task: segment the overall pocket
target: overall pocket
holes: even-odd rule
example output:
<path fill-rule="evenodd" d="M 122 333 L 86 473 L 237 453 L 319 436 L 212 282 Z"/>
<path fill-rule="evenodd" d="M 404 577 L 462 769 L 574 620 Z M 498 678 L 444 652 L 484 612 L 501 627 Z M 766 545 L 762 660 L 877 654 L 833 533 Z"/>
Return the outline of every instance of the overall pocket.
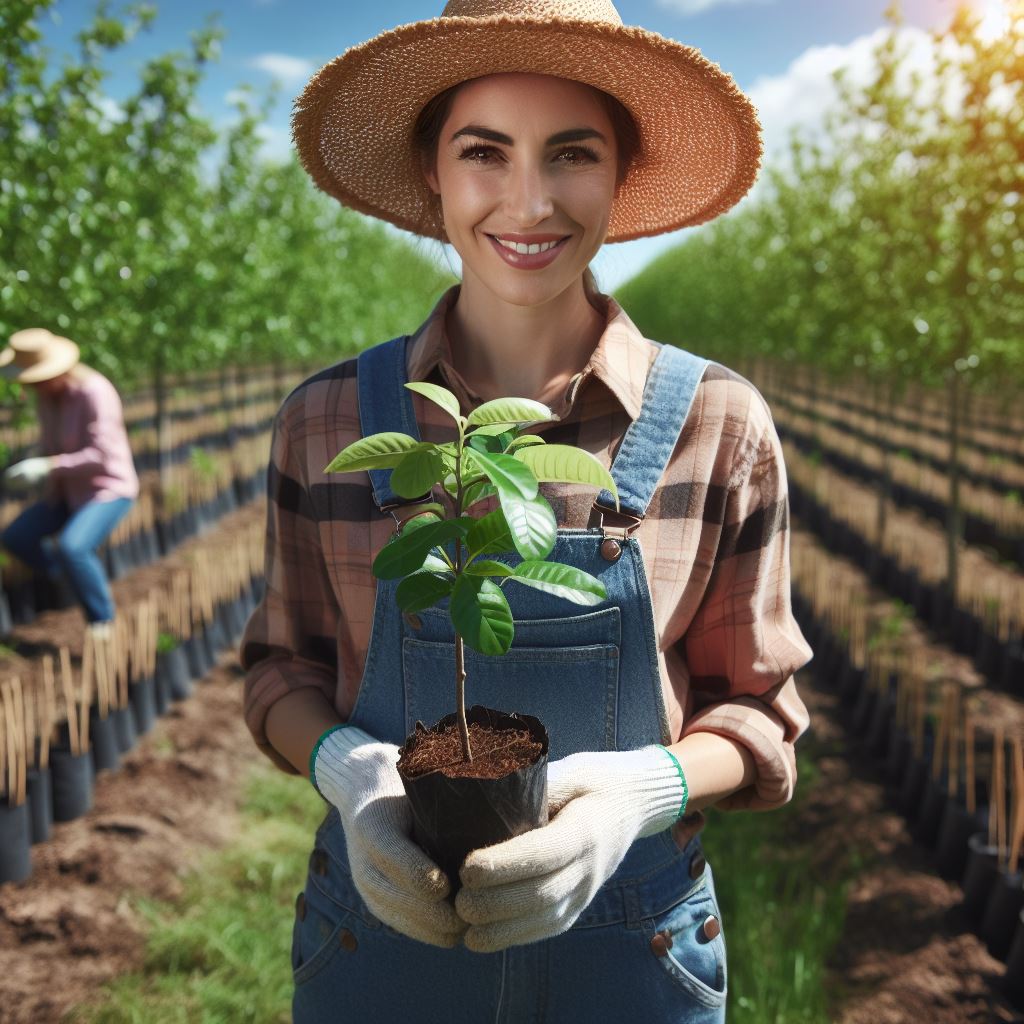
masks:
<path fill-rule="evenodd" d="M 552 761 L 579 749 L 596 750 L 615 749 L 618 708 L 620 611 L 614 606 L 594 612 L 557 618 L 516 620 L 514 644 L 503 657 L 490 657 L 465 647 L 467 706 L 478 704 L 495 709 L 533 715 L 547 723 L 569 719 L 575 720 L 572 750 L 563 746 L 558 734 L 551 734 L 549 757 Z M 417 720 L 429 727 L 454 708 L 455 647 L 445 612 L 431 610 L 432 614 L 421 613 L 423 627 L 419 635 L 403 637 L 402 648 L 406 732 L 411 733 Z"/>
<path fill-rule="evenodd" d="M 679 902 L 658 916 L 645 919 L 642 924 L 645 937 L 667 979 L 704 1005 L 713 1008 L 724 1006 L 727 995 L 727 958 L 724 934 L 710 866 L 706 865 L 703 880 Z M 660 933 L 661 941 L 655 941 Z"/>

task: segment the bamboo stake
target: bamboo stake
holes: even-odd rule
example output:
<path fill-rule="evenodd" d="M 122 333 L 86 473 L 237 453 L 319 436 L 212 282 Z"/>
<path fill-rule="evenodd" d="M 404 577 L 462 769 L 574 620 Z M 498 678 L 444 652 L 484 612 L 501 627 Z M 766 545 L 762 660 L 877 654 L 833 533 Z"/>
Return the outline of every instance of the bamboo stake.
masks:
<path fill-rule="evenodd" d="M 60 649 L 61 677 L 69 735 L 69 744 L 73 756 L 79 756 L 82 751 L 81 728 L 74 696 L 70 658 L 70 654 L 67 647 L 63 646 Z"/>
<path fill-rule="evenodd" d="M 53 661 L 51 655 L 45 655 L 42 660 L 43 674 L 43 715 L 40 730 L 40 752 L 39 767 L 44 771 L 49 767 L 49 754 L 52 728 L 56 718 Z"/>
<path fill-rule="evenodd" d="M 25 686 L 21 691 L 24 704 L 23 722 L 24 726 L 24 737 L 27 767 L 34 769 L 38 768 L 35 739 L 36 741 L 38 723 L 36 714 L 37 692 L 34 686 Z"/>
<path fill-rule="evenodd" d="M 1004 807 L 1004 733 L 1002 724 L 997 724 L 993 744 L 993 754 L 990 801 L 989 830 L 989 845 L 995 848 L 1001 861 L 1005 838 Z"/>
<path fill-rule="evenodd" d="M 16 761 L 16 766 L 19 772 L 16 803 L 20 806 L 25 803 L 27 782 L 27 750 L 25 744 L 25 727 L 23 693 L 23 689 L 20 677 L 15 677 L 10 685 L 15 715 L 15 733 L 20 751 L 20 756 Z"/>
<path fill-rule="evenodd" d="M 965 780 L 966 790 L 965 795 L 966 809 L 969 814 L 973 815 L 975 811 L 976 797 L 975 753 L 974 722 L 973 715 L 968 711 L 965 716 L 964 725 L 965 771 Z"/>
<path fill-rule="evenodd" d="M 93 692 L 93 682 L 95 674 L 92 664 L 93 652 L 93 646 L 87 645 L 83 648 L 83 669 L 81 678 L 80 707 L 79 720 L 82 742 L 82 753 L 90 751 L 89 735 L 90 717 L 90 708 L 92 704 Z M 89 672 L 85 671 L 87 654 L 89 658 Z"/>
<path fill-rule="evenodd" d="M 1013 758 L 1014 766 L 1012 787 L 1014 811 L 1012 842 L 1008 864 L 1008 870 L 1011 875 L 1016 873 L 1024 837 L 1024 748 L 1019 737 L 1013 737 Z"/>

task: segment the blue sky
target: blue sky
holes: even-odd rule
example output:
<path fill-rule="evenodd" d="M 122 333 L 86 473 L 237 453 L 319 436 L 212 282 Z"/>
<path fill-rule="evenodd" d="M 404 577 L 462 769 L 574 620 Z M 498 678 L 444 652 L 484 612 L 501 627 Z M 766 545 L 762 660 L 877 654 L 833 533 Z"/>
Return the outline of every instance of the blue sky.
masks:
<path fill-rule="evenodd" d="M 616 6 L 626 23 L 641 25 L 697 48 L 735 78 L 760 111 L 768 159 L 782 150 L 787 130 L 794 124 L 815 124 L 829 96 L 828 72 L 841 64 L 866 67 L 871 43 L 885 24 L 883 13 L 890 0 L 618 0 Z M 226 33 L 220 60 L 210 68 L 199 96 L 204 110 L 218 122 L 231 118 L 231 92 L 247 82 L 259 92 L 279 80 L 282 89 L 266 133 L 267 154 L 283 155 L 289 147 L 288 117 L 291 101 L 315 69 L 353 45 L 400 23 L 435 17 L 443 8 L 443 0 L 393 0 L 378 4 L 315 0 L 165 0 L 152 27 L 111 59 L 107 91 L 115 101 L 133 87 L 140 66 L 149 56 L 187 46 L 189 33 L 215 14 Z M 655 254 L 687 237 L 685 232 L 605 247 L 596 264 L 600 281 L 610 289 L 634 273 Z M 73 46 L 74 33 L 86 23 L 94 5 L 88 0 L 59 0 L 44 35 L 56 53 Z M 946 25 L 954 9 L 955 0 L 902 0 L 909 34 L 921 44 L 925 30 Z M 970 0 L 980 10 L 996 0 Z"/>

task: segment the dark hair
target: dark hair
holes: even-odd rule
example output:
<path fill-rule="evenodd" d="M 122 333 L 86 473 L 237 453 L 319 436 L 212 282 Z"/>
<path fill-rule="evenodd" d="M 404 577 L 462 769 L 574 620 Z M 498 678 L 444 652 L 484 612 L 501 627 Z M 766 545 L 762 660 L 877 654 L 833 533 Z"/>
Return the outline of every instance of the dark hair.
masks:
<path fill-rule="evenodd" d="M 435 166 L 440 131 L 448 117 L 455 95 L 466 82 L 461 82 L 439 93 L 426 103 L 420 112 L 414 125 L 412 137 L 413 145 L 423 168 Z M 632 115 L 626 106 L 615 97 L 604 91 L 591 86 L 602 102 L 612 125 L 617 145 L 616 189 L 622 183 L 632 165 L 640 155 L 642 146 L 639 129 Z M 426 227 L 434 213 L 429 210 L 425 217 L 427 223 L 420 226 Z M 439 221 L 431 227 L 439 228 L 443 234 L 443 225 Z"/>

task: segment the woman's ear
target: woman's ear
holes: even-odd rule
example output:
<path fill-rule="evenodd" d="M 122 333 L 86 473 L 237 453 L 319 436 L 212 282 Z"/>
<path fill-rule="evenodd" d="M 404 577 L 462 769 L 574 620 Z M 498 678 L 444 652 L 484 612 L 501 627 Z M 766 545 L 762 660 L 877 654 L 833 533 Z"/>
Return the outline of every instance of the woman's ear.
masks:
<path fill-rule="evenodd" d="M 436 172 L 436 162 L 429 162 L 424 159 L 421 163 L 421 172 L 429 188 L 435 195 L 439 195 L 440 190 Z"/>

